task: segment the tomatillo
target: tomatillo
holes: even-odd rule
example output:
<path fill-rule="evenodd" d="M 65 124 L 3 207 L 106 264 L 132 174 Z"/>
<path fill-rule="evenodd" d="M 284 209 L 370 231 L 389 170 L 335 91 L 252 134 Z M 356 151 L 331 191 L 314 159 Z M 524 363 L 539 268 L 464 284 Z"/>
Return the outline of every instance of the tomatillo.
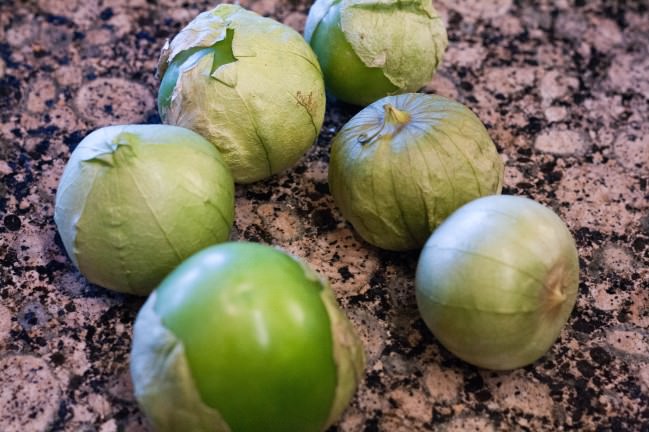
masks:
<path fill-rule="evenodd" d="M 324 74 L 327 91 L 342 101 L 358 105 L 366 105 L 388 95 L 417 91 L 431 80 L 441 61 L 448 42 L 443 21 L 429 0 L 317 0 L 311 8 L 305 26 L 304 34 L 317 55 Z"/>
<path fill-rule="evenodd" d="M 366 241 L 381 248 L 397 251 L 420 248 L 435 228 L 456 209 L 470 200 L 487 195 L 500 193 L 503 175 L 503 164 L 485 128 L 477 116 L 460 103 L 438 96 L 423 94 L 406 94 L 386 97 L 365 108 L 344 125 L 332 142 L 329 170 L 329 183 L 332 196 L 343 215 Z"/>
<path fill-rule="evenodd" d="M 146 296 L 175 267 L 187 257 L 208 246 L 228 239 L 234 216 L 234 183 L 229 170 L 218 151 L 200 135 L 180 127 L 160 125 L 126 125 L 101 128 L 86 136 L 73 152 L 66 166 L 56 194 L 54 219 L 67 253 L 83 275 L 91 282 L 116 291 Z"/>
<path fill-rule="evenodd" d="M 299 33 L 287 26 L 232 4 L 222 4 L 211 10 L 200 14 L 185 27 L 163 49 L 158 68 L 161 81 L 158 98 L 158 106 L 163 122 L 189 128 L 199 133 L 217 147 L 230 167 L 236 182 L 247 183 L 261 180 L 292 166 L 310 148 L 317 138 L 324 119 L 325 99 L 323 76 L 315 54 Z"/>
<path fill-rule="evenodd" d="M 455 212 L 434 232 L 422 250 L 416 271 L 416 293 L 420 314 L 436 338 L 451 352 L 468 363 L 487 369 L 506 370 L 525 366 L 539 359 L 557 339 L 575 304 L 579 281 L 579 262 L 575 243 L 567 227 L 553 211 L 530 199 L 511 196 L 491 196 L 472 201 Z"/>
<path fill-rule="evenodd" d="M 136 399 L 157 431 L 215 431 L 222 432 L 287 431 L 322 431 L 337 420 L 351 399 L 363 374 L 364 358 L 361 342 L 336 301 L 332 291 L 317 275 L 296 259 L 276 249 L 259 244 L 242 242 L 222 244 L 205 249 L 187 260 L 168 276 L 149 298 L 139 313 L 135 323 L 131 360 L 131 370 Z"/>

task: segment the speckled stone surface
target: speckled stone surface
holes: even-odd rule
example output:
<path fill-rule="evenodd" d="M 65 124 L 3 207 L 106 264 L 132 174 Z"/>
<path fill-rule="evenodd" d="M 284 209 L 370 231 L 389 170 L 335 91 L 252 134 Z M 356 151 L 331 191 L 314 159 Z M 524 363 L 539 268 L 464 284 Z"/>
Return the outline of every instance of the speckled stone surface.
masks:
<path fill-rule="evenodd" d="M 578 303 L 559 340 L 545 357 L 529 367 L 501 374 L 480 370 L 455 359 L 436 342 L 417 314 L 413 282 L 417 253 L 395 254 L 374 249 L 355 236 L 334 205 L 327 188 L 328 145 L 335 132 L 358 110 L 331 102 L 320 140 L 295 168 L 267 181 L 237 188 L 237 218 L 232 236 L 281 246 L 310 263 L 321 274 L 329 278 L 339 300 L 363 338 L 368 359 L 366 380 L 335 431 L 589 430 L 606 431 L 649 431 L 649 3 L 645 1 L 589 1 L 435 0 L 449 27 L 450 44 L 442 68 L 426 90 L 458 99 L 473 109 L 487 125 L 506 163 L 505 193 L 529 196 L 553 208 L 565 220 L 577 240 L 582 269 Z M 0 431 L 146 431 L 147 426 L 133 398 L 128 369 L 132 324 L 143 299 L 112 293 L 87 283 L 65 255 L 52 220 L 55 189 L 70 152 L 89 131 L 106 124 L 159 122 L 154 102 L 157 86 L 154 71 L 161 44 L 199 12 L 208 9 L 213 2 L 169 0 L 4 0 L 0 4 Z M 300 0 L 262 0 L 244 5 L 302 30 L 309 5 Z"/>

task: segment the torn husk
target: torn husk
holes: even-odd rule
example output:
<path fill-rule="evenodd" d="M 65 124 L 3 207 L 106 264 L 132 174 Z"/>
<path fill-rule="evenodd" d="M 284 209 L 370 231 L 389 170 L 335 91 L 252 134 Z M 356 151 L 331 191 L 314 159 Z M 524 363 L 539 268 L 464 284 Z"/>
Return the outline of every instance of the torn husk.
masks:
<path fill-rule="evenodd" d="M 289 27 L 234 5 L 222 4 L 214 9 L 201 14 L 191 22 L 163 49 L 158 70 L 165 88 L 164 97 L 159 100 L 161 118 L 164 122 L 192 129 L 202 135 L 220 150 L 238 183 L 248 183 L 263 179 L 292 166 L 316 140 L 324 118 L 325 100 L 322 73 L 315 55 L 301 36 Z M 174 69 L 173 78 L 165 78 L 165 74 Z"/>
<path fill-rule="evenodd" d="M 333 341 L 333 352 L 337 375 L 337 381 L 335 393 L 330 412 L 324 429 L 326 429 L 338 420 L 347 407 L 364 375 L 365 361 L 365 356 L 362 343 L 348 318 L 341 309 L 329 284 L 314 271 L 297 258 L 290 256 L 301 266 L 307 278 L 320 284 L 321 288 L 320 296 L 329 316 Z"/>
<path fill-rule="evenodd" d="M 204 404 L 199 394 L 190 371 L 183 345 L 163 324 L 160 317 L 153 311 L 157 295 L 153 292 L 139 313 L 134 327 L 133 344 L 130 369 L 136 398 L 139 404 L 157 431 L 230 432 L 229 427 L 218 411 Z"/>

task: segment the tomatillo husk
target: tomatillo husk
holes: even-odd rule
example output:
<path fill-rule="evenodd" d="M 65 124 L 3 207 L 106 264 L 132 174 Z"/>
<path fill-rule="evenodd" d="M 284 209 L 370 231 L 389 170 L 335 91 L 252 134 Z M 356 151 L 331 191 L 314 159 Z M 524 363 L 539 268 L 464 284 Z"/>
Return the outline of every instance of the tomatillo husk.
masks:
<path fill-rule="evenodd" d="M 304 34 L 317 55 L 324 74 L 327 91 L 342 101 L 359 105 L 366 105 L 388 95 L 417 91 L 431 80 L 441 61 L 448 42 L 443 21 L 429 0 L 317 0 L 311 8 L 306 22 Z"/>
<path fill-rule="evenodd" d="M 189 130 L 173 126 L 157 125 L 126 125 L 101 128 L 88 135 L 74 150 L 66 166 L 57 191 L 54 218 L 66 251 L 81 273 L 91 282 L 116 291 L 146 296 L 175 267 L 186 258 L 209 245 L 227 240 L 234 218 L 234 183 L 228 168 L 217 150 L 201 136 Z"/>
<path fill-rule="evenodd" d="M 298 260 L 276 249 L 259 244 L 242 242 L 222 244 L 208 248 L 189 258 L 167 277 L 146 302 L 136 319 L 131 357 L 131 371 L 136 399 L 157 431 L 263 432 L 270 431 L 323 431 L 338 419 L 352 397 L 363 375 L 364 359 L 362 345 L 351 324 L 338 306 L 330 287 Z"/>
<path fill-rule="evenodd" d="M 456 209 L 467 202 L 482 196 L 500 193 L 503 175 L 503 163 L 483 124 L 469 109 L 457 102 L 438 96 L 423 94 L 406 94 L 383 98 L 362 110 L 345 125 L 333 140 L 329 168 L 329 184 L 332 195 L 343 215 L 366 241 L 378 247 L 390 250 L 407 250 L 421 247 L 435 228 Z"/>
<path fill-rule="evenodd" d="M 575 243 L 567 227 L 553 211 L 530 199 L 510 196 L 492 196 L 475 200 L 456 211 L 433 233 L 423 249 L 417 266 L 416 281 L 417 302 L 421 316 L 437 339 L 451 352 L 468 363 L 487 369 L 506 370 L 521 367 L 534 362 L 546 352 L 559 336 L 575 304 L 579 281 L 579 262 Z"/>
<path fill-rule="evenodd" d="M 166 123 L 185 127 L 198 132 L 218 148 L 231 169 L 236 182 L 249 183 L 269 177 L 295 164 L 316 140 L 323 122 L 325 107 L 324 82 L 316 56 L 300 34 L 287 26 L 231 4 L 221 4 L 212 10 L 200 14 L 163 48 L 157 72 L 162 80 L 158 97 L 158 106 L 162 120 Z"/>

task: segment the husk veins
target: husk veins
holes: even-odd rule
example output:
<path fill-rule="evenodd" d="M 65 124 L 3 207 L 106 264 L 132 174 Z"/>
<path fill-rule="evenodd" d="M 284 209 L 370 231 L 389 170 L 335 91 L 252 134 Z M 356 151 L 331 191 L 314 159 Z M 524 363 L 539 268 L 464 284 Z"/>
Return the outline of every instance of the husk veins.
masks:
<path fill-rule="evenodd" d="M 234 214 L 233 207 L 234 203 L 232 178 L 219 153 L 201 137 L 188 130 L 170 126 L 140 125 L 108 126 L 95 131 L 86 137 L 73 152 L 66 166 L 57 191 L 54 218 L 66 251 L 74 263 L 91 282 L 118 291 L 141 295 L 148 294 L 169 270 L 202 246 L 227 239 Z M 184 171 L 182 164 L 169 165 L 177 152 L 185 156 L 183 161 L 195 161 L 194 168 L 206 175 L 202 176 Z M 184 205 L 187 209 L 184 218 L 198 223 L 176 223 L 175 209 Z M 178 176 L 176 182 L 158 182 L 156 175 L 164 165 L 166 177 Z M 170 198 L 173 206 L 160 201 L 159 195 Z M 153 257 L 146 253 L 151 248 L 156 249 Z M 187 193 L 177 194 L 178 189 L 185 189 Z M 185 198 L 178 202 L 178 194 Z"/>
<path fill-rule="evenodd" d="M 503 164 L 486 130 L 480 121 L 470 110 L 458 103 L 438 96 L 418 94 L 407 94 L 383 98 L 367 107 L 348 122 L 333 140 L 329 170 L 329 178 L 332 194 L 343 215 L 368 242 L 383 248 L 393 250 L 407 250 L 422 246 L 434 228 L 456 209 L 466 202 L 484 195 L 500 193 L 503 175 Z M 395 120 L 395 107 L 400 114 L 396 114 L 402 120 Z"/>
<path fill-rule="evenodd" d="M 180 65 L 180 72 L 168 106 L 160 105 L 162 121 L 196 130 L 220 149 L 232 171 L 236 182 L 247 183 L 256 181 L 281 171 L 296 162 L 315 141 L 323 122 L 325 102 L 322 73 L 314 54 L 298 33 L 288 27 L 233 5 L 223 4 L 212 10 L 201 14 L 163 48 L 157 72 L 162 79 L 171 63 L 185 51 L 211 47 L 223 42 L 230 35 L 232 60 L 215 64 L 202 57 Z M 291 61 L 286 63 L 286 56 L 291 57 Z"/>
<path fill-rule="evenodd" d="M 505 196 L 492 196 L 473 201 L 457 211 L 435 231 L 422 251 L 416 277 L 417 299 L 422 316 L 440 342 L 449 350 L 466 361 L 484 368 L 502 370 L 513 369 L 533 362 L 545 353 L 557 338 L 573 307 L 577 296 L 579 268 L 577 252 L 572 236 L 563 223 L 552 211 L 526 198 Z"/>
<path fill-rule="evenodd" d="M 431 79 L 441 61 L 448 42 L 446 31 L 441 18 L 429 0 L 322 0 L 315 3 L 310 11 L 311 16 L 306 25 L 304 33 L 307 42 L 311 39 L 319 24 L 331 7 L 340 4 L 341 12 L 340 24 L 346 40 L 350 43 L 355 53 L 368 68 L 380 68 L 387 79 L 398 88 L 400 93 L 416 91 Z"/>

